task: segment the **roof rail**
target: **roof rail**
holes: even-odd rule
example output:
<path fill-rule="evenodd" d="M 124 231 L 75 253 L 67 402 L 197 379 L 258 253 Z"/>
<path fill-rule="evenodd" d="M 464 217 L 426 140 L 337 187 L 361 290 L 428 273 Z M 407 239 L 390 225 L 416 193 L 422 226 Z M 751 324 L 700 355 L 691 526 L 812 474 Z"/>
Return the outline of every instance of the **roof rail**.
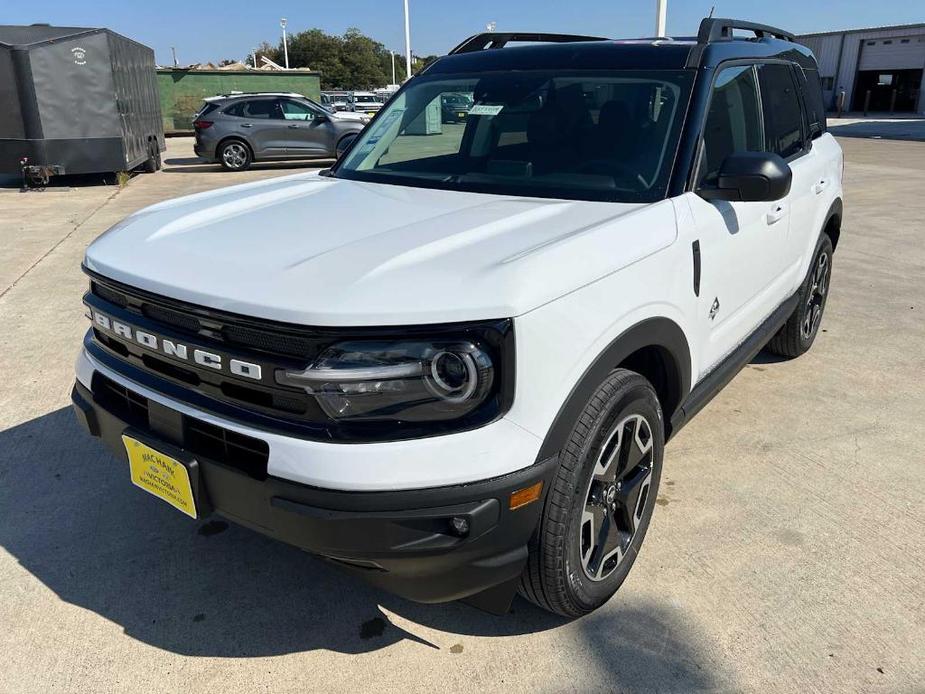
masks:
<path fill-rule="evenodd" d="M 465 40 L 450 51 L 448 55 L 473 52 L 489 49 L 502 48 L 509 42 L 526 42 L 559 43 L 608 40 L 604 37 L 563 34 L 516 32 L 501 33 L 490 32 L 475 35 Z"/>
<path fill-rule="evenodd" d="M 698 32 L 697 41 L 701 44 L 706 44 L 734 39 L 733 30 L 738 29 L 753 31 L 758 39 L 767 36 L 792 42 L 796 39 L 793 34 L 772 26 L 741 20 L 726 18 L 706 18 L 701 21 Z"/>

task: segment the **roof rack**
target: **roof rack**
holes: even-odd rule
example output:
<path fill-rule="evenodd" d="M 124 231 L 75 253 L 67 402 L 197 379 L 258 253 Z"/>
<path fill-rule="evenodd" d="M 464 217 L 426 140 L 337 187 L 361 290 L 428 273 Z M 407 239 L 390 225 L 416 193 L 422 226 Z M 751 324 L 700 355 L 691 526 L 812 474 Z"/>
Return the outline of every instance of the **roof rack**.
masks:
<path fill-rule="evenodd" d="M 696 41 L 701 44 L 706 44 L 734 39 L 733 30 L 738 29 L 753 31 L 758 38 L 771 37 L 792 42 L 796 39 L 793 34 L 769 25 L 727 18 L 706 18 L 701 21 Z"/>
<path fill-rule="evenodd" d="M 513 32 L 504 33 L 490 32 L 475 35 L 465 40 L 450 51 L 448 55 L 481 51 L 481 50 L 501 48 L 511 41 L 520 42 L 559 43 L 609 40 L 607 38 L 594 36 L 562 34 Z"/>

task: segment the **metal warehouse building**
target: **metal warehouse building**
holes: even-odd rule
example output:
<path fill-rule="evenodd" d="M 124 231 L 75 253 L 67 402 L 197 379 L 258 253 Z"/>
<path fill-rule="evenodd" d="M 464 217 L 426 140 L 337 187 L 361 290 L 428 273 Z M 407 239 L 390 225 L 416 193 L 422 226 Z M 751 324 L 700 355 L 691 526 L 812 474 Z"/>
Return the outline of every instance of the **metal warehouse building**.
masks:
<path fill-rule="evenodd" d="M 925 113 L 925 99 L 922 95 L 925 90 L 925 23 L 800 35 L 796 38 L 798 42 L 810 48 L 815 54 L 818 61 L 827 107 L 834 110 L 840 88 L 844 88 L 846 95 L 844 109 L 852 111 L 864 111 L 866 101 L 870 112 Z"/>

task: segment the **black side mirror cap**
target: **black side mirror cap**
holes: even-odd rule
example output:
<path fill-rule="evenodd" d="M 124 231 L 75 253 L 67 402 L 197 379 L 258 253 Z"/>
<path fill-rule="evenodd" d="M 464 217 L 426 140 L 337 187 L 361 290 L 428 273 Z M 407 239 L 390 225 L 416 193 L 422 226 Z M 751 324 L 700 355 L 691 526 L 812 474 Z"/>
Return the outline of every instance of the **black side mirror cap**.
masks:
<path fill-rule="evenodd" d="M 777 154 L 762 152 L 737 152 L 728 156 L 722 163 L 715 186 L 702 186 L 696 191 L 699 196 L 707 200 L 741 201 L 746 202 L 775 201 L 784 198 L 790 191 L 792 180 L 792 172 L 788 164 Z"/>

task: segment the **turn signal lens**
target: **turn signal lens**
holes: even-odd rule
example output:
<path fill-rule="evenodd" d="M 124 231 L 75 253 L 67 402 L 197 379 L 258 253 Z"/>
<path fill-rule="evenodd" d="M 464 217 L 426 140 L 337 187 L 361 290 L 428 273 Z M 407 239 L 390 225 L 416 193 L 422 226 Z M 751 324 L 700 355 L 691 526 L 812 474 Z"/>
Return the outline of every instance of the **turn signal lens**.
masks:
<path fill-rule="evenodd" d="M 528 487 L 512 492 L 510 496 L 509 509 L 514 510 L 520 508 L 533 502 L 540 498 L 543 487 L 543 481 L 540 481 Z"/>

